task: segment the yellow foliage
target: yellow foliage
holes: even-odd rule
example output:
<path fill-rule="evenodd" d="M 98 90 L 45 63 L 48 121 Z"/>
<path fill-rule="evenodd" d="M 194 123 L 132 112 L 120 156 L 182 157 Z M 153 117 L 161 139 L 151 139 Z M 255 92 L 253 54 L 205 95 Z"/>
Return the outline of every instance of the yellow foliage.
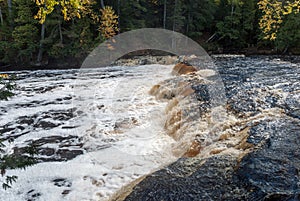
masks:
<path fill-rule="evenodd" d="M 276 39 L 276 35 L 279 28 L 283 21 L 284 16 L 288 15 L 292 13 L 299 13 L 300 7 L 300 0 L 296 0 L 291 3 L 290 1 L 267 0 L 260 0 L 258 3 L 259 8 L 262 12 L 263 14 L 259 22 L 260 29 L 261 29 L 264 35 L 264 39 L 270 40 L 274 40 Z"/>
<path fill-rule="evenodd" d="M 0 74 L 0 78 L 7 79 L 9 78 L 8 74 Z"/>
<path fill-rule="evenodd" d="M 101 34 L 104 38 L 108 39 L 112 37 L 117 34 L 118 30 L 118 16 L 117 16 L 112 8 L 113 7 L 107 6 L 100 10 L 101 14 L 101 17 L 99 30 Z"/>
<path fill-rule="evenodd" d="M 48 15 L 53 12 L 56 6 L 60 6 L 62 14 L 65 20 L 67 21 L 75 17 L 80 18 L 84 15 L 91 14 L 93 13 L 91 8 L 90 7 L 93 3 L 94 5 L 94 0 L 34 0 L 39 9 L 36 15 L 35 14 L 35 18 L 36 20 L 37 18 L 42 25 L 45 21 L 47 16 Z"/>

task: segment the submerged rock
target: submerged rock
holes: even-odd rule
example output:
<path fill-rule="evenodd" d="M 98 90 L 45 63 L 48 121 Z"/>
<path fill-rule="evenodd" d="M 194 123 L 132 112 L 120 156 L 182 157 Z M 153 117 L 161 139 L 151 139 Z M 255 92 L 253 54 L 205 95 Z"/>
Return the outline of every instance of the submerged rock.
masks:
<path fill-rule="evenodd" d="M 196 68 L 188 64 L 183 63 L 179 63 L 175 65 L 172 72 L 173 75 L 179 75 L 188 74 L 194 72 L 198 71 L 197 70 Z"/>

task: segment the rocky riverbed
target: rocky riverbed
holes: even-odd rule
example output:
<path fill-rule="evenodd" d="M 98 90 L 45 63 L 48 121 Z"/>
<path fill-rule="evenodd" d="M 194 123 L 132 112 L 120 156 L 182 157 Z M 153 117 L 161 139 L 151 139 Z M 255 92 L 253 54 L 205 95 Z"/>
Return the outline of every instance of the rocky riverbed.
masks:
<path fill-rule="evenodd" d="M 36 148 L 37 164 L 25 170 L 7 170 L 7 174 L 19 176 L 17 182 L 13 184 L 13 188 L 6 191 L 1 189 L 0 200 L 109 200 L 192 200 L 299 200 L 300 188 L 300 101 L 300 65 L 297 59 L 284 59 L 277 57 L 246 57 L 239 55 L 222 55 L 213 58 L 215 68 L 207 68 L 193 59 L 189 60 L 191 66 L 180 65 L 175 68 L 171 64 L 178 62 L 179 57 L 147 57 L 117 61 L 120 66 L 86 70 L 47 70 L 8 72 L 17 74 L 17 95 L 8 101 L 2 101 L 0 107 L 1 137 L 6 146 L 6 153 L 26 156 L 26 149 L 32 145 Z M 147 65 L 153 63 L 159 63 L 165 65 Z"/>
<path fill-rule="evenodd" d="M 226 97 L 223 108 L 214 108 L 210 103 L 208 87 L 214 83 L 209 81 L 210 77 L 202 77 L 199 72 L 178 76 L 170 80 L 159 83 L 154 94 L 158 99 L 166 99 L 172 107 L 167 109 L 167 120 L 165 126 L 169 134 L 178 141 L 182 141 L 187 148 L 187 152 L 175 162 L 126 186 L 110 200 L 126 200 L 130 201 L 145 200 L 261 200 L 300 200 L 300 64 L 296 62 L 285 61 L 278 58 L 262 57 L 235 57 L 229 56 L 215 58 L 215 63 L 224 84 Z M 222 118 L 217 122 L 211 123 L 211 115 L 214 110 L 222 114 Z M 185 141 L 190 138 L 194 141 Z M 168 91 L 164 90 L 167 85 Z M 199 127 L 190 126 L 195 124 Z M 183 114 L 188 111 L 188 115 Z M 192 111 L 197 111 L 194 115 Z M 185 135 L 190 135 L 186 139 Z"/>

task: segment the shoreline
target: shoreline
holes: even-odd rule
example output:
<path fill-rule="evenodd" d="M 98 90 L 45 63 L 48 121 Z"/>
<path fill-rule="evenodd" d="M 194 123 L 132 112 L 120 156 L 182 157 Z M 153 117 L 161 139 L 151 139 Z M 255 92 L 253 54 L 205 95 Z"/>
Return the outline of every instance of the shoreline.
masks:
<path fill-rule="evenodd" d="M 179 62 L 179 56 L 167 55 L 136 55 L 134 56 L 128 56 L 119 59 L 111 64 L 111 66 L 128 66 L 149 65 L 154 64 L 169 65 L 173 65 Z M 17 71 L 27 70 L 31 71 L 40 70 L 61 70 L 76 69 L 80 69 L 83 61 L 79 63 L 79 61 L 74 59 L 74 62 L 70 62 L 69 58 L 65 63 L 59 63 L 43 65 L 38 66 L 34 65 L 18 66 L 8 65 L 0 66 L 0 72 Z M 249 54 L 251 55 L 243 54 L 210 54 L 209 56 L 217 59 L 222 58 L 243 57 L 247 57 L 247 58 L 251 57 L 255 58 L 260 57 L 264 57 L 274 59 L 281 59 L 285 61 L 289 61 L 293 63 L 300 63 L 300 55 L 291 55 L 269 54 Z"/>

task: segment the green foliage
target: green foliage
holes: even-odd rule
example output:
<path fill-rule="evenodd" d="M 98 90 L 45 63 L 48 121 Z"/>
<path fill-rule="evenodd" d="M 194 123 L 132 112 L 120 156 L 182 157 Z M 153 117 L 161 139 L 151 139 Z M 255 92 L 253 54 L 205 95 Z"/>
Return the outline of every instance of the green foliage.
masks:
<path fill-rule="evenodd" d="M 0 100 L 7 100 L 8 98 L 13 96 L 15 94 L 12 91 L 16 86 L 13 80 L 14 80 L 14 77 L 9 76 L 6 74 L 0 74 Z"/>
<path fill-rule="evenodd" d="M 5 23 L 0 27 L 0 38 L 2 39 L 0 43 L 0 61 L 8 63 L 16 63 L 29 64 L 33 60 L 34 54 L 37 48 L 38 29 L 36 27 L 36 22 L 33 18 L 33 2 L 25 0 L 14 0 L 14 22 L 12 28 L 9 22 L 9 18 L 7 12 L 4 16 Z"/>
<path fill-rule="evenodd" d="M 300 47 L 300 13 L 293 13 L 288 16 L 287 16 L 285 20 L 279 29 L 277 34 L 277 38 L 275 42 L 276 47 L 280 50 L 283 51 L 287 51 L 289 48 Z"/>
<path fill-rule="evenodd" d="M 1 135 L 2 135 L 0 132 L 0 172 L 2 176 L 5 176 L 7 168 L 8 169 L 16 169 L 25 168 L 36 163 L 36 161 L 33 156 L 36 154 L 36 150 L 33 145 L 28 146 L 25 150 L 25 155 L 19 155 L 11 154 L 9 155 L 4 151 L 5 145 L 2 140 Z M 0 100 L 8 100 L 8 98 L 13 96 L 14 95 L 13 90 L 16 86 L 14 82 L 14 76 L 10 76 L 6 74 L 0 74 Z M 18 176 L 11 175 L 13 176 L 7 175 L 2 185 L 3 188 L 6 189 L 11 187 L 12 183 L 16 181 L 17 177 Z M 9 140 L 10 142 L 13 140 Z"/>
<path fill-rule="evenodd" d="M 2 182 L 2 187 L 6 190 L 7 188 L 11 188 L 12 183 L 17 181 L 17 176 L 13 175 L 6 175 L 6 170 L 9 169 L 24 169 L 29 166 L 36 164 L 37 160 L 33 157 L 36 152 L 33 146 L 31 145 L 24 152 L 28 154 L 26 155 L 14 155 L 16 154 L 9 155 L 5 154 L 3 148 L 0 148 L 0 152 L 2 152 L 2 155 L 0 155 L 0 167 L 1 175 L 6 177 L 3 183 Z M 2 147 L 6 146 L 0 141 L 0 143 L 1 147 Z"/>
<path fill-rule="evenodd" d="M 128 0 L 124 1 L 121 1 L 120 16 L 120 31 L 124 32 L 127 31 L 135 29 L 144 28 L 146 27 L 146 20 L 144 16 L 149 12 L 145 6 L 145 4 L 146 0 L 138 0 L 140 1 L 134 0 Z"/>
<path fill-rule="evenodd" d="M 14 49 L 18 52 L 17 56 L 20 60 L 20 62 L 28 63 L 28 62 L 33 60 L 33 54 L 37 49 L 37 40 L 38 30 L 34 25 L 30 24 L 25 24 L 16 27 L 13 32 L 12 35 L 14 41 L 13 45 Z"/>
<path fill-rule="evenodd" d="M 106 22 L 108 18 L 104 19 L 106 15 L 100 12 L 101 6 L 99 1 L 85 1 L 71 0 L 66 1 L 54 0 L 49 1 L 41 0 L 14 0 L 12 10 L 8 8 L 7 1 L 0 1 L 1 14 L 0 35 L 0 64 L 16 66 L 22 66 L 35 65 L 37 60 L 42 65 L 52 61 L 67 61 L 73 58 L 82 59 L 96 46 L 107 38 L 108 32 L 112 35 L 131 30 L 148 27 L 159 28 L 164 28 L 180 32 L 203 44 L 207 41 L 211 42 L 221 50 L 234 48 L 238 50 L 246 47 L 261 46 L 272 48 L 276 47 L 280 52 L 299 47 L 299 0 L 288 1 L 270 0 L 125 0 L 118 0 L 104 1 L 105 5 L 111 7 L 115 15 L 109 26 Z M 45 33 L 41 31 L 40 23 L 44 23 Z M 113 24 L 114 29 L 109 28 Z M 209 48 L 211 44 L 205 44 Z M 41 38 L 41 33 L 45 34 Z"/>
<path fill-rule="evenodd" d="M 181 0 L 174 0 L 173 9 L 172 7 L 173 12 L 170 18 L 170 19 L 172 22 L 172 26 L 171 30 L 179 32 L 183 32 L 184 28 L 185 15 L 184 17 L 183 12 L 183 1 Z"/>
<path fill-rule="evenodd" d="M 55 58 L 67 58 L 74 57 L 81 58 L 87 55 L 87 53 L 93 49 L 98 43 L 99 45 L 99 40 L 95 38 L 95 37 L 91 28 L 91 24 L 90 19 L 86 18 L 81 19 L 77 19 L 73 21 L 75 22 L 70 24 L 66 22 L 62 23 L 63 28 L 62 29 L 62 33 L 63 41 L 60 40 L 60 36 L 58 28 L 58 24 L 52 31 L 52 34 L 45 39 L 44 43 L 48 50 L 47 52 L 50 57 Z M 68 28 L 64 28 L 65 25 Z"/>
<path fill-rule="evenodd" d="M 256 11 L 255 0 L 236 0 L 234 1 L 230 1 L 226 2 L 222 1 L 222 7 L 224 4 L 226 9 L 227 7 L 227 12 L 225 17 L 223 21 L 218 21 L 216 25 L 218 36 L 219 34 L 219 40 L 223 45 L 233 47 L 245 47 L 249 45 L 255 41 L 255 37 L 254 39 L 256 28 L 255 24 Z M 218 10 L 221 10 L 220 6 Z"/>
<path fill-rule="evenodd" d="M 206 0 L 187 0 L 183 3 L 185 3 L 184 12 L 186 17 L 185 18 L 185 33 L 186 35 L 195 39 L 199 38 L 202 34 L 203 31 L 209 31 L 213 28 L 213 24 L 214 16 L 216 9 L 216 5 L 212 2 L 214 1 Z"/>
<path fill-rule="evenodd" d="M 2 188 L 5 190 L 7 190 L 9 187 L 10 189 L 12 184 L 14 181 L 15 183 L 18 177 L 14 175 L 12 176 L 6 176 L 5 182 L 2 184 Z"/>

